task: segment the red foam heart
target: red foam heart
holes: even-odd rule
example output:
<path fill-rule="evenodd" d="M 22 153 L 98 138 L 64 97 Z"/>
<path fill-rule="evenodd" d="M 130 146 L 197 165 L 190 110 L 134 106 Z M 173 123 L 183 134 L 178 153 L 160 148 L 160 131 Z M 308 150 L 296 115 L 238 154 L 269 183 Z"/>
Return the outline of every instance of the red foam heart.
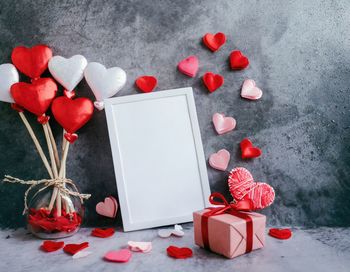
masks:
<path fill-rule="evenodd" d="M 73 255 L 82 250 L 89 247 L 89 243 L 88 242 L 84 242 L 80 244 L 68 244 L 65 246 L 64 246 L 63 250 L 67 253 Z"/>
<path fill-rule="evenodd" d="M 219 32 L 215 34 L 215 35 L 211 33 L 206 33 L 203 37 L 203 42 L 210 50 L 214 52 L 220 49 L 220 47 L 224 45 L 226 41 L 226 37 L 224 33 L 220 32 Z"/>
<path fill-rule="evenodd" d="M 13 63 L 19 71 L 20 71 L 31 78 L 38 78 L 46 70 L 48 66 L 48 62 L 52 56 L 52 50 L 48 46 L 44 45 L 37 45 L 30 48 L 22 46 L 15 47 L 12 52 L 11 58 Z"/>
<path fill-rule="evenodd" d="M 180 247 L 173 246 L 169 246 L 167 249 L 167 254 L 171 257 L 178 259 L 183 259 L 188 258 L 193 256 L 193 253 L 191 249 L 186 247 L 178 248 Z"/>
<path fill-rule="evenodd" d="M 223 85 L 224 83 L 224 77 L 218 74 L 215 74 L 211 72 L 208 72 L 203 75 L 203 81 L 206 87 L 208 88 L 209 92 L 213 92 Z"/>
<path fill-rule="evenodd" d="M 42 116 L 46 112 L 55 96 L 57 91 L 57 86 L 55 82 L 50 78 L 40 78 L 30 83 L 26 83 L 22 82 L 16 83 L 11 86 L 11 94 L 16 103 L 22 107 L 38 116 Z"/>
<path fill-rule="evenodd" d="M 292 231 L 289 229 L 283 229 L 271 228 L 269 231 L 269 235 L 273 237 L 278 239 L 285 240 L 291 238 L 292 234 Z"/>
<path fill-rule="evenodd" d="M 106 238 L 112 236 L 115 232 L 114 228 L 105 228 L 107 229 L 101 228 L 96 228 L 92 230 L 91 235 L 97 237 L 102 238 Z"/>
<path fill-rule="evenodd" d="M 242 159 L 247 159 L 259 157 L 262 153 L 261 149 L 258 149 L 260 148 L 254 146 L 251 141 L 247 138 L 246 138 L 241 141 L 240 145 L 242 156 L 241 154 Z"/>
<path fill-rule="evenodd" d="M 78 135 L 74 133 L 73 134 L 71 133 L 66 133 L 65 132 L 64 137 L 68 142 L 73 143 L 78 139 Z"/>
<path fill-rule="evenodd" d="M 75 99 L 70 99 L 64 96 L 62 96 L 57 98 L 53 101 L 51 109 L 54 116 L 57 121 L 67 132 L 72 134 L 75 132 L 88 122 L 92 116 L 94 108 L 93 103 L 87 98 L 82 97 Z"/>
<path fill-rule="evenodd" d="M 136 83 L 136 85 L 142 92 L 147 93 L 152 92 L 157 85 L 157 78 L 153 76 L 142 76 L 138 78 L 135 83 Z"/>
<path fill-rule="evenodd" d="M 259 182 L 255 182 L 251 173 L 246 169 L 242 167 L 238 167 L 233 169 L 232 169 L 229 175 L 228 180 L 229 189 L 231 194 L 234 199 L 238 203 L 243 200 L 251 200 L 252 206 L 252 210 L 262 209 L 272 204 L 274 200 L 275 196 L 275 192 L 273 188 L 269 185 L 265 183 Z"/>
<path fill-rule="evenodd" d="M 63 248 L 64 244 L 63 240 L 62 242 L 46 241 L 44 241 L 41 246 L 41 249 L 44 251 L 49 252 L 53 252 L 58 250 L 62 248 Z"/>
<path fill-rule="evenodd" d="M 246 68 L 249 64 L 249 59 L 245 56 L 243 55 L 241 51 L 237 50 L 233 51 L 232 51 L 230 55 L 230 63 L 231 69 L 236 70 L 241 70 Z"/>

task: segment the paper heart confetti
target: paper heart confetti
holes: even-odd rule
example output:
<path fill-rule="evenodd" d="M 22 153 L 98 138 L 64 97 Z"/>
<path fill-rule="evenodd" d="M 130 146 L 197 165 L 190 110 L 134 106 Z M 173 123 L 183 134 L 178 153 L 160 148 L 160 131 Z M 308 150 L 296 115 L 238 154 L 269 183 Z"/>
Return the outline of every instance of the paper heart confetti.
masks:
<path fill-rule="evenodd" d="M 31 82 L 33 83 L 28 83 L 20 82 L 16 83 L 11 86 L 11 94 L 15 102 L 22 107 L 38 116 L 42 116 L 46 112 L 55 96 L 57 91 L 57 86 L 55 82 L 50 78 L 40 78 Z"/>
<path fill-rule="evenodd" d="M 151 251 L 152 249 L 152 243 L 150 242 L 139 242 L 129 241 L 128 244 L 129 248 L 131 251 L 147 253 Z"/>
<path fill-rule="evenodd" d="M 11 57 L 13 63 L 19 71 L 33 79 L 39 78 L 42 73 L 47 69 L 48 63 L 52 56 L 52 50 L 46 45 L 37 45 L 29 48 L 22 46 L 15 47 L 12 52 Z"/>
<path fill-rule="evenodd" d="M 87 250 L 84 250 L 80 251 L 76 253 L 72 256 L 73 259 L 77 259 L 84 258 L 92 254 L 92 252 Z"/>
<path fill-rule="evenodd" d="M 245 56 L 243 55 L 241 51 L 237 50 L 233 51 L 232 51 L 230 55 L 230 63 L 231 69 L 236 70 L 241 70 L 246 68 L 249 64 L 249 59 Z"/>
<path fill-rule="evenodd" d="M 209 161 L 209 165 L 213 168 L 218 170 L 225 171 L 227 168 L 228 164 L 230 160 L 230 154 L 227 150 L 223 149 L 222 149 L 218 151 L 218 152 L 211 155 L 210 156 Z"/>
<path fill-rule="evenodd" d="M 119 262 L 124 263 L 129 261 L 132 255 L 130 250 L 126 249 L 122 249 L 122 250 L 115 251 L 111 251 L 107 252 L 104 256 L 104 259 L 111 262 Z"/>
<path fill-rule="evenodd" d="M 268 234 L 273 237 L 282 240 L 286 240 L 292 237 L 292 231 L 289 229 L 285 229 L 271 228 Z"/>
<path fill-rule="evenodd" d="M 257 100 L 261 98 L 263 93 L 261 89 L 257 87 L 255 81 L 251 79 L 246 79 L 243 83 L 241 91 L 241 97 L 251 100 Z"/>
<path fill-rule="evenodd" d="M 203 80 L 204 84 L 210 92 L 213 92 L 219 88 L 224 84 L 224 77 L 218 74 L 215 74 L 211 72 L 208 72 L 203 75 Z"/>
<path fill-rule="evenodd" d="M 87 65 L 87 61 L 85 57 L 81 55 L 75 55 L 68 59 L 61 56 L 55 56 L 51 58 L 48 64 L 49 71 L 56 80 L 69 92 L 73 91 L 73 90 L 83 78 L 84 74 L 84 70 Z"/>
<path fill-rule="evenodd" d="M 113 236 L 115 232 L 114 228 L 96 228 L 92 230 L 91 235 L 96 237 L 103 238 L 107 238 Z"/>
<path fill-rule="evenodd" d="M 220 32 L 219 32 L 215 34 L 215 35 L 211 33 L 206 33 L 203 37 L 203 42 L 210 50 L 214 52 L 218 50 L 225 44 L 226 40 L 226 36 L 224 33 Z"/>
<path fill-rule="evenodd" d="M 157 85 L 157 78 L 153 76 L 142 76 L 138 78 L 137 79 L 135 83 L 138 88 L 143 92 L 146 93 L 152 92 L 155 88 Z"/>
<path fill-rule="evenodd" d="M 0 67 L 0 101 L 11 103 L 15 103 L 11 95 L 10 90 L 11 86 L 19 81 L 19 75 L 14 65 L 9 63 L 5 63 L 7 64 L 1 64 Z"/>
<path fill-rule="evenodd" d="M 246 138 L 242 140 L 240 144 L 241 152 L 242 156 L 241 154 L 242 159 L 247 159 L 256 158 L 260 156 L 261 156 L 262 152 L 259 148 L 254 146 L 252 142 L 247 138 Z"/>
<path fill-rule="evenodd" d="M 160 236 L 162 238 L 167 238 L 171 236 L 172 235 L 179 237 L 185 236 L 184 235 L 183 228 L 179 225 L 175 225 L 173 229 L 162 229 L 158 231 L 158 236 Z"/>
<path fill-rule="evenodd" d="M 171 257 L 178 259 L 184 259 L 189 258 L 193 256 L 193 252 L 190 248 L 184 247 L 180 248 L 175 246 L 169 246 L 167 249 L 167 254 Z"/>
<path fill-rule="evenodd" d="M 259 182 L 255 182 L 251 173 L 245 168 L 241 167 L 238 167 L 231 170 L 228 180 L 229 189 L 232 196 L 236 201 L 247 200 L 251 200 L 253 204 L 253 210 L 262 209 L 267 207 L 273 203 L 275 197 L 275 193 L 274 188 L 267 184 Z"/>
<path fill-rule="evenodd" d="M 64 247 L 64 243 L 63 241 L 59 242 L 51 241 L 44 241 L 41 246 L 41 249 L 46 252 L 53 252 L 58 250 Z"/>
<path fill-rule="evenodd" d="M 89 247 L 89 243 L 88 242 L 84 242 L 80 244 L 68 244 L 64 246 L 63 250 L 67 253 L 73 255 L 82 250 Z"/>
<path fill-rule="evenodd" d="M 96 212 L 100 215 L 112 218 L 115 218 L 117 213 L 118 208 L 118 204 L 115 198 L 111 196 L 105 198 L 104 202 L 99 202 L 96 206 Z"/>
<path fill-rule="evenodd" d="M 195 56 L 190 56 L 186 58 L 178 63 L 178 70 L 182 73 L 190 77 L 195 77 L 198 71 L 199 65 L 199 61 L 197 57 Z"/>
<path fill-rule="evenodd" d="M 213 123 L 216 131 L 217 131 L 217 133 L 221 135 L 222 134 L 232 131 L 236 126 L 236 120 L 232 117 L 225 117 L 225 114 L 215 113 L 212 118 Z"/>

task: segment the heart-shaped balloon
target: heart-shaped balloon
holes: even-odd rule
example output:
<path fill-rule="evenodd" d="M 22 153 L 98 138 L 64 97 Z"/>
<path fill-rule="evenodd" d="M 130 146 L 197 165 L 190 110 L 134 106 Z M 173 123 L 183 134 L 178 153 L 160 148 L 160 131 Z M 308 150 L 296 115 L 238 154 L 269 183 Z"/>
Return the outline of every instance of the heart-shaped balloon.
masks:
<path fill-rule="evenodd" d="M 102 64 L 95 62 L 90 62 L 87 66 L 84 72 L 85 79 L 93 92 L 97 101 L 101 102 L 105 99 L 113 96 L 121 90 L 124 86 L 126 82 L 126 74 L 124 70 L 118 67 L 114 67 L 107 69 Z"/>
<path fill-rule="evenodd" d="M 41 44 L 31 47 L 33 48 L 28 48 L 23 46 L 19 46 L 13 49 L 11 57 L 13 63 L 19 71 L 33 79 L 40 77 L 43 72 L 47 69 L 48 63 L 52 56 L 52 50 L 46 45 Z"/>
<path fill-rule="evenodd" d="M 39 78 L 31 82 L 33 83 L 28 83 L 22 82 L 16 83 L 11 86 L 11 94 L 15 102 L 22 107 L 38 116 L 42 116 L 46 112 L 55 96 L 57 91 L 57 86 L 55 82 L 50 78 Z"/>
<path fill-rule="evenodd" d="M 275 196 L 275 192 L 273 188 L 269 184 L 259 182 L 255 182 L 251 173 L 245 168 L 242 167 L 238 167 L 231 170 L 228 180 L 229 189 L 232 196 L 236 201 L 247 200 L 251 200 L 253 204 L 253 210 L 262 209 L 272 204 L 274 200 Z"/>
<path fill-rule="evenodd" d="M 5 63 L 7 64 L 1 64 L 0 67 L 0 101 L 11 103 L 15 103 L 11 95 L 10 90 L 11 86 L 19 81 L 19 75 L 14 65 L 9 63 Z"/>
<path fill-rule="evenodd" d="M 82 79 L 84 75 L 84 70 L 87 65 L 87 61 L 85 57 L 81 55 L 75 55 L 68 59 L 61 56 L 55 56 L 51 58 L 48 64 L 49 71 L 52 75 L 67 91 L 71 92 L 78 84 Z"/>
<path fill-rule="evenodd" d="M 54 116 L 56 120 L 67 132 L 72 134 L 78 130 L 88 122 L 92 116 L 94 108 L 92 102 L 87 98 L 82 97 L 75 99 L 70 99 L 64 96 L 54 98 L 51 109 Z"/>

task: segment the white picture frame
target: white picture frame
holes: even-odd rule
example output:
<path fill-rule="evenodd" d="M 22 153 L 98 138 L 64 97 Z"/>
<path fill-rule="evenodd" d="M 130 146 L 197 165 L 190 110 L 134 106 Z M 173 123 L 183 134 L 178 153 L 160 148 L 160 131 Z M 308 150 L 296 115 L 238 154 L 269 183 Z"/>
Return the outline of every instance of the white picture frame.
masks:
<path fill-rule="evenodd" d="M 209 200 L 210 190 L 206 165 L 192 88 L 188 87 L 144 94 L 139 94 L 113 98 L 104 101 L 119 199 L 124 231 L 131 231 L 193 221 L 192 212 L 209 206 Z"/>

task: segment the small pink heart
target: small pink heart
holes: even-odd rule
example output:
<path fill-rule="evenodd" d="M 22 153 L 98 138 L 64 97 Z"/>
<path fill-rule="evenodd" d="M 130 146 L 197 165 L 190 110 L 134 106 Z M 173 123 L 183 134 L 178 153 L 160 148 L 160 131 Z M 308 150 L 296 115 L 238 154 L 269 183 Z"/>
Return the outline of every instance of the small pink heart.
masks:
<path fill-rule="evenodd" d="M 131 256 L 132 255 L 130 250 L 126 249 L 121 249 L 123 250 L 115 251 L 111 251 L 107 252 L 104 256 L 104 259 L 111 262 L 127 262 L 130 260 Z"/>
<path fill-rule="evenodd" d="M 95 108 L 96 108 L 101 111 L 102 110 L 104 109 L 104 102 L 102 101 L 95 101 L 94 104 Z"/>
<path fill-rule="evenodd" d="M 199 61 L 197 57 L 195 56 L 189 56 L 189 57 L 183 60 L 178 63 L 178 70 L 182 73 L 190 77 L 195 77 L 197 73 L 199 64 Z"/>
<path fill-rule="evenodd" d="M 111 196 L 105 198 L 104 202 L 99 202 L 96 206 L 96 212 L 101 215 L 104 216 L 112 218 L 115 218 L 117 212 L 118 206 L 118 204 L 115 198 Z"/>
<path fill-rule="evenodd" d="M 225 171 L 227 168 L 228 164 L 230 160 L 230 154 L 227 150 L 223 149 L 221 149 L 216 153 L 212 154 L 209 159 L 209 165 L 213 168 L 218 170 Z"/>
<path fill-rule="evenodd" d="M 220 135 L 231 131 L 235 128 L 236 124 L 236 120 L 232 117 L 225 117 L 225 114 L 215 113 L 212 118 L 213 123 L 216 131 Z"/>
<path fill-rule="evenodd" d="M 255 81 L 251 79 L 246 79 L 243 84 L 241 92 L 241 96 L 244 98 L 252 100 L 256 100 L 261 98 L 263 93 L 261 89 L 257 87 Z"/>
<path fill-rule="evenodd" d="M 131 251 L 147 253 L 151 251 L 152 249 L 152 243 L 150 242 L 139 242 L 129 241 L 128 244 L 129 248 Z"/>

